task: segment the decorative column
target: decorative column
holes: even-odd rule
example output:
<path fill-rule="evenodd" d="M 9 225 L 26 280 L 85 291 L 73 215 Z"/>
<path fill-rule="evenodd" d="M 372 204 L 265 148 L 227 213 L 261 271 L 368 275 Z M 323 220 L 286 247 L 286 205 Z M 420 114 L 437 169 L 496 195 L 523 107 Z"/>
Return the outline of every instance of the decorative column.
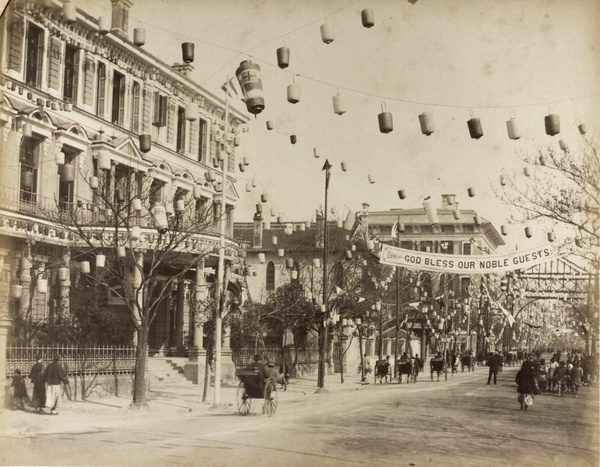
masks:
<path fill-rule="evenodd" d="M 4 384 L 2 386 L 0 392 L 0 410 L 4 409 L 5 405 L 5 392 L 7 361 L 6 362 L 7 348 L 7 335 L 13 321 L 9 317 L 8 303 L 5 301 L 0 309 L 0 375 Z"/>
<path fill-rule="evenodd" d="M 185 314 L 189 309 L 186 303 L 186 293 L 187 285 L 184 280 L 178 283 L 177 292 L 177 300 L 175 304 L 175 332 L 174 341 L 172 345 L 175 349 L 176 354 L 181 356 L 185 353 L 184 338 L 184 330 Z"/>
<path fill-rule="evenodd" d="M 19 278 L 19 282 L 22 287 L 22 294 L 20 302 L 20 316 L 27 316 L 27 312 L 29 307 L 32 292 L 31 287 L 31 273 L 32 261 L 30 245 L 26 243 L 21 253 L 21 264 Z"/>

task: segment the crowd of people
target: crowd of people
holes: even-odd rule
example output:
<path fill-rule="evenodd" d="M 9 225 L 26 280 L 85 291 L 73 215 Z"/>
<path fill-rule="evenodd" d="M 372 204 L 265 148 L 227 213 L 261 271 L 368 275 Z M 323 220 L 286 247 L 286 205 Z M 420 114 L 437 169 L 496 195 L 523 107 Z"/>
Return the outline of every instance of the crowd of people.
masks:
<path fill-rule="evenodd" d="M 30 402 L 25 379 L 17 368 L 10 384 L 13 389 L 13 408 L 19 410 L 24 410 L 27 402 L 39 413 L 48 413 L 52 415 L 57 415 L 58 402 L 60 397 L 61 387 L 64 383 L 66 389 L 68 389 L 69 382 L 64 369 L 60 361 L 60 356 L 56 355 L 50 364 L 44 366 L 42 357 L 38 356 L 29 373 L 29 377 L 33 385 L 33 392 Z"/>

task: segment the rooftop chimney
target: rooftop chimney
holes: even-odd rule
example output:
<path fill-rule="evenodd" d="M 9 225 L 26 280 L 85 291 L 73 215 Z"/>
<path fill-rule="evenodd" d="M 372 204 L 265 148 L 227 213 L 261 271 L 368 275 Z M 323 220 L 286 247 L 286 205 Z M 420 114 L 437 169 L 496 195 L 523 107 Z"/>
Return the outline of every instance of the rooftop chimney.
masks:
<path fill-rule="evenodd" d="M 452 210 L 456 209 L 455 204 L 456 195 L 454 194 L 442 194 L 442 202 L 441 209 L 444 210 Z"/>
<path fill-rule="evenodd" d="M 132 2 L 128 0 L 111 0 L 112 6 L 112 13 L 111 32 L 117 36 L 126 39 L 128 38 L 128 20 L 129 10 L 132 6 Z"/>

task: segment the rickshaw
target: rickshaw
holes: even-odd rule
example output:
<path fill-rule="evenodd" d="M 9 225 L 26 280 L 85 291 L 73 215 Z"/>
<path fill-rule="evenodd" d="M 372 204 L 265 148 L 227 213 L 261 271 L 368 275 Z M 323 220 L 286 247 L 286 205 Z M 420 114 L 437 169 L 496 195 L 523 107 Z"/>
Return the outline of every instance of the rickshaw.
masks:
<path fill-rule="evenodd" d="M 413 365 L 409 358 L 406 360 L 398 360 L 397 364 L 399 380 L 400 385 L 402 382 L 402 376 L 404 375 L 408 376 L 406 382 L 410 384 L 413 374 Z"/>
<path fill-rule="evenodd" d="M 375 365 L 375 380 L 376 382 L 378 377 L 381 384 L 384 377 L 387 384 L 387 379 L 389 372 L 389 362 L 386 360 L 377 360 L 376 364 Z"/>
<path fill-rule="evenodd" d="M 474 371 L 475 365 L 475 357 L 471 354 L 465 354 L 461 356 L 461 369 L 463 373 L 467 367 L 468 371 L 469 372 Z"/>
<path fill-rule="evenodd" d="M 431 380 L 433 382 L 433 376 L 435 371 L 437 374 L 437 379 L 439 382 L 440 373 L 442 372 L 444 373 L 445 381 L 447 381 L 448 372 L 446 362 L 441 356 L 439 357 L 435 357 L 430 360 Z"/>
<path fill-rule="evenodd" d="M 270 378 L 265 379 L 261 371 L 256 368 L 248 368 L 242 369 L 236 371 L 236 375 L 240 382 L 237 393 L 237 404 L 239 412 L 243 415 L 247 415 L 251 409 L 252 399 L 264 399 L 262 413 L 271 416 L 276 412 L 278 400 L 276 381 Z"/>

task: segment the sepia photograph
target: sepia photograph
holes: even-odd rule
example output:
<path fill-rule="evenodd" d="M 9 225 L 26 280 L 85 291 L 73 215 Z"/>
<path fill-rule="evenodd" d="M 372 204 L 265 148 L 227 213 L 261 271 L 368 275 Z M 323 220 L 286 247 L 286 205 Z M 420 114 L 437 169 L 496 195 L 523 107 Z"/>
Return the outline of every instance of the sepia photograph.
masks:
<path fill-rule="evenodd" d="M 600 464 L 599 320 L 600 304 L 600 2 L 596 0 L 0 0 L 0 375 L 0 466 L 76 466 L 345 467 L 349 466 L 596 467 Z"/>

